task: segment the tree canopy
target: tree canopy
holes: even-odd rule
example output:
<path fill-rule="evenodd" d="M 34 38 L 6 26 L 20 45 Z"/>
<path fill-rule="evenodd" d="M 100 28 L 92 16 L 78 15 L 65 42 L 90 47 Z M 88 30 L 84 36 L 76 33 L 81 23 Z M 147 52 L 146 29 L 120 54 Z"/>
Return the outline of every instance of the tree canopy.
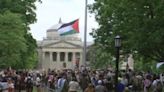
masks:
<path fill-rule="evenodd" d="M 100 27 L 91 33 L 95 39 L 95 43 L 96 43 L 103 46 L 103 48 L 108 49 L 114 56 L 114 37 L 119 34 L 122 38 L 122 50 L 126 53 L 134 53 L 138 55 L 144 59 L 145 61 L 152 60 L 158 61 L 163 60 L 164 60 L 164 31 L 163 33 L 164 27 L 164 0 L 95 0 L 95 3 L 92 5 L 90 5 L 90 12 L 95 14 L 96 21 L 99 23 Z"/>
<path fill-rule="evenodd" d="M 108 68 L 109 65 L 113 65 L 114 63 L 113 59 L 114 61 L 114 59 L 111 55 L 111 54 L 104 51 L 103 50 L 103 49 L 96 45 L 93 45 L 88 48 L 89 49 L 87 55 L 87 57 L 89 57 L 90 64 L 91 68 L 93 68 L 98 69 L 96 68 L 100 69 L 104 69 Z"/>
<path fill-rule="evenodd" d="M 17 66 L 18 62 L 20 62 L 21 58 L 22 57 L 20 57 L 22 52 L 26 52 L 27 48 L 25 41 L 26 41 L 24 37 L 25 31 L 25 27 L 22 23 L 22 20 L 20 19 L 20 15 L 11 13 L 12 12 L 5 12 L 4 14 L 0 14 L 0 47 L 1 45 L 0 50 L 0 63 L 2 64 L 0 64 L 3 69 L 6 66 Z M 21 30 L 23 31 L 20 31 Z"/>
<path fill-rule="evenodd" d="M 36 41 L 32 36 L 29 31 L 30 30 L 29 25 L 35 22 L 36 21 L 36 17 L 35 8 L 36 10 L 35 2 L 39 1 L 42 2 L 39 0 L 0 0 L 0 46 L 0 62 L 2 62 L 0 65 L 1 68 L 5 68 L 6 67 L 11 66 L 14 68 L 20 69 L 21 68 L 32 68 L 36 66 L 37 62 L 37 53 L 36 49 L 37 45 L 36 46 Z"/>

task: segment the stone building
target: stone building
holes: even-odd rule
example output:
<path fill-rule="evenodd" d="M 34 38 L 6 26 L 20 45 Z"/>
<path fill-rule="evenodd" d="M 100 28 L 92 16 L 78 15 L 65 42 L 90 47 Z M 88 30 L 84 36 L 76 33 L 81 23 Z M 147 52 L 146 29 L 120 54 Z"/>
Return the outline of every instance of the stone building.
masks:
<path fill-rule="evenodd" d="M 79 66 L 83 65 L 82 59 L 83 57 L 83 43 L 81 39 L 78 35 L 78 34 L 69 35 L 65 36 L 60 36 L 57 30 L 62 24 L 61 20 L 59 20 L 59 23 L 53 26 L 47 30 L 46 35 L 46 39 L 45 37 L 42 41 L 38 41 L 37 43 L 38 47 L 38 55 L 39 63 L 38 67 L 41 69 L 61 69 L 65 68 L 69 69 L 73 69 L 77 66 Z"/>
<path fill-rule="evenodd" d="M 83 43 L 80 37 L 79 38 L 79 34 L 76 34 L 64 36 L 60 36 L 57 30 L 63 23 L 59 19 L 59 23 L 49 28 L 46 32 L 46 37 L 41 41 L 37 41 L 38 49 L 38 58 L 39 62 L 38 67 L 40 69 L 46 69 L 44 70 L 51 69 L 65 69 L 63 68 L 69 69 L 73 69 L 78 66 L 84 65 L 83 58 Z M 129 56 L 126 61 L 127 62 L 123 62 L 120 68 L 123 70 L 125 70 L 128 62 L 129 68 L 133 70 L 133 64 L 134 62 L 132 56 Z M 87 42 L 87 47 L 90 47 L 93 44 Z M 87 64 L 90 62 L 86 62 Z M 86 48 L 88 49 L 90 48 Z"/>

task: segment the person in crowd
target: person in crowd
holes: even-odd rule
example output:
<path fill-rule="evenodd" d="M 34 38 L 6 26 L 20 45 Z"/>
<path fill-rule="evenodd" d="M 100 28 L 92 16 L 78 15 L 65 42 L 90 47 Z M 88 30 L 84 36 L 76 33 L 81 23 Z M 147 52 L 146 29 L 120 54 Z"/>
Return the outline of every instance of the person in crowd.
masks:
<path fill-rule="evenodd" d="M 159 81 L 158 81 L 154 92 L 163 92 L 163 86 L 161 82 Z"/>
<path fill-rule="evenodd" d="M 90 81 L 90 79 L 88 77 L 86 72 L 83 72 L 80 76 L 80 84 L 79 82 L 81 89 L 82 87 L 82 89 L 84 92 L 87 87 Z"/>
<path fill-rule="evenodd" d="M 163 87 L 164 85 L 164 73 L 161 73 L 160 76 L 160 82 L 161 80 Z"/>
<path fill-rule="evenodd" d="M 54 84 L 55 80 L 54 71 L 51 72 L 53 73 L 50 73 L 48 81 L 48 87 L 51 89 L 49 90 L 54 90 L 55 89 L 55 85 Z"/>
<path fill-rule="evenodd" d="M 116 88 L 117 90 L 117 92 L 124 92 L 125 88 L 125 86 L 122 82 L 121 84 L 122 78 L 118 78 L 118 83 Z"/>
<path fill-rule="evenodd" d="M 150 92 L 151 84 L 152 84 L 151 80 L 151 76 L 150 75 L 146 75 L 146 77 L 144 81 L 144 92 Z"/>
<path fill-rule="evenodd" d="M 21 77 L 19 72 L 17 72 L 15 78 L 16 76 L 14 84 L 15 86 L 15 91 L 17 92 L 21 92 L 20 83 L 21 85 Z"/>
<path fill-rule="evenodd" d="M 128 87 L 125 87 L 125 88 L 124 92 L 130 92 Z"/>
<path fill-rule="evenodd" d="M 161 83 L 160 79 L 158 75 L 155 80 L 154 80 L 152 84 L 153 90 L 153 92 L 162 92 L 163 87 L 162 86 L 162 81 Z"/>
<path fill-rule="evenodd" d="M 123 77 L 121 81 L 121 82 L 123 85 L 128 86 L 128 80 L 124 74 Z"/>
<path fill-rule="evenodd" d="M 107 88 L 108 92 L 112 92 L 114 89 L 114 85 L 113 87 L 114 82 L 113 82 L 112 78 L 107 76 L 107 77 L 104 82 L 104 86 Z"/>
<path fill-rule="evenodd" d="M 107 88 L 106 90 L 105 86 L 103 86 L 103 84 L 102 80 L 98 80 L 98 84 L 95 88 L 95 92 L 107 92 Z"/>
<path fill-rule="evenodd" d="M 33 80 L 32 75 L 28 74 L 29 75 L 25 78 L 26 88 L 26 92 L 32 92 L 33 90 Z"/>
<path fill-rule="evenodd" d="M 35 81 L 35 83 L 37 90 L 37 92 L 41 92 L 41 87 L 40 89 L 41 85 L 41 79 L 39 74 L 38 73 Z"/>
<path fill-rule="evenodd" d="M 89 83 L 87 88 L 86 88 L 84 92 L 95 92 L 94 84 L 93 86 L 92 83 Z"/>
<path fill-rule="evenodd" d="M 21 76 L 20 80 L 20 84 L 18 85 L 20 85 L 19 90 L 19 92 L 21 92 L 21 90 L 25 90 L 25 86 L 26 86 L 25 82 L 26 72 L 24 71 L 20 73 L 20 78 Z"/>
<path fill-rule="evenodd" d="M 92 84 L 95 86 L 97 85 L 97 83 L 96 74 L 94 70 L 90 75 L 90 79 Z"/>
<path fill-rule="evenodd" d="M 56 92 L 68 92 L 68 82 L 66 78 L 66 76 L 63 72 L 60 76 L 62 77 L 58 79 L 57 84 L 57 89 L 58 91 Z"/>
<path fill-rule="evenodd" d="M 7 83 L 8 87 L 8 92 L 14 92 L 14 84 L 12 79 L 10 78 L 9 78 Z"/>
<path fill-rule="evenodd" d="M 69 83 L 69 92 L 78 92 L 80 89 L 79 83 L 78 83 L 76 78 L 74 76 L 71 81 Z"/>
<path fill-rule="evenodd" d="M 133 92 L 141 92 L 143 85 L 142 80 L 142 76 L 138 75 L 134 76 L 132 78 L 132 88 Z"/>
<path fill-rule="evenodd" d="M 40 75 L 44 72 L 39 71 L 40 72 L 32 71 L 33 72 L 23 70 L 19 71 L 8 69 L 1 73 L 0 80 L 1 82 L 6 84 L 5 90 L 12 92 L 13 92 L 13 88 L 15 92 L 21 92 L 25 90 L 25 87 L 27 92 L 32 92 L 33 85 L 37 87 L 37 92 L 45 92 L 50 89 L 54 89 L 50 91 L 57 92 L 79 92 L 78 88 L 80 87 L 82 90 L 82 92 L 113 92 L 115 83 L 114 80 L 115 78 L 113 70 L 103 70 L 99 69 L 95 70 L 90 70 L 85 68 L 80 70 L 81 69 L 71 70 L 73 69 L 66 70 L 68 69 L 62 70 L 52 70 L 50 69 L 44 73 L 44 76 Z M 163 73 L 157 74 L 158 73 L 146 72 L 139 72 L 132 70 L 128 70 L 130 71 L 120 71 L 120 77 L 123 77 L 123 79 L 119 81 L 118 85 L 116 86 L 117 88 L 117 92 L 162 92 L 164 87 L 163 80 Z M 35 85 L 31 84 L 29 80 L 31 77 Z M 43 91 L 39 89 L 42 87 Z M 43 85 L 41 86 L 41 84 L 45 84 Z M 5 86 L 1 87 L 4 88 L 4 87 Z"/>

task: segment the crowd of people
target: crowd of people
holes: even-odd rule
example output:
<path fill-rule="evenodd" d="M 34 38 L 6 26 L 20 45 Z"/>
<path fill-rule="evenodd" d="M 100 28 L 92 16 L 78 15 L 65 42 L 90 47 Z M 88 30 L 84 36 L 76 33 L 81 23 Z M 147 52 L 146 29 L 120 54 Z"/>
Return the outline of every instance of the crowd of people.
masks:
<path fill-rule="evenodd" d="M 39 71 L 26 71 L 24 70 L 18 71 L 11 69 L 2 70 L 0 74 L 0 84 L 1 92 L 5 91 L 8 92 L 22 92 L 20 91 L 24 90 L 27 92 L 33 92 L 33 90 L 34 86 L 37 90 L 37 92 L 45 92 L 42 88 L 48 89 L 48 92 L 99 92 L 114 92 L 116 88 L 117 92 L 163 92 L 164 86 L 164 73 L 157 74 L 150 72 L 141 72 L 131 71 L 133 70 L 129 69 L 126 71 L 120 71 L 119 74 L 118 83 L 116 87 L 115 88 L 115 75 L 114 71 L 110 69 L 100 70 L 93 70 L 82 67 L 83 68 L 73 70 L 71 69 L 55 70 Z"/>
<path fill-rule="evenodd" d="M 33 87 L 38 85 L 40 86 L 41 81 L 41 77 L 39 73 L 31 72 L 23 70 L 18 70 L 20 71 L 16 70 L 18 71 L 9 68 L 8 69 L 2 70 L 0 72 L 0 92 L 23 92 L 21 91 L 31 92 L 33 91 Z M 37 88 L 38 92 L 40 92 L 38 87 L 38 90 Z"/>
<path fill-rule="evenodd" d="M 67 70 L 60 72 L 62 71 L 50 71 L 48 75 L 45 80 L 46 84 L 52 89 L 56 90 L 56 92 L 79 92 L 79 91 L 81 88 L 82 92 L 114 92 L 116 87 L 117 92 L 162 92 L 164 85 L 164 74 L 155 74 L 148 71 L 149 72 L 136 72 L 129 69 L 128 71 L 120 71 L 119 77 L 118 80 L 119 80 L 117 85 L 115 88 L 115 74 L 113 70 L 89 70 L 84 68 L 80 70 Z"/>

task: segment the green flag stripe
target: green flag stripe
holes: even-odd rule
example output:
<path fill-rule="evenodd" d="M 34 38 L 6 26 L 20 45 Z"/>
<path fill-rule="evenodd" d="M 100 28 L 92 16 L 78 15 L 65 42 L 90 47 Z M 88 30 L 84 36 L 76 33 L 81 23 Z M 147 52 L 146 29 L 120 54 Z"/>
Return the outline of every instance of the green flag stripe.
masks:
<path fill-rule="evenodd" d="M 79 33 L 75 30 L 71 30 L 62 34 L 60 34 L 61 36 L 68 35 L 76 33 Z"/>

